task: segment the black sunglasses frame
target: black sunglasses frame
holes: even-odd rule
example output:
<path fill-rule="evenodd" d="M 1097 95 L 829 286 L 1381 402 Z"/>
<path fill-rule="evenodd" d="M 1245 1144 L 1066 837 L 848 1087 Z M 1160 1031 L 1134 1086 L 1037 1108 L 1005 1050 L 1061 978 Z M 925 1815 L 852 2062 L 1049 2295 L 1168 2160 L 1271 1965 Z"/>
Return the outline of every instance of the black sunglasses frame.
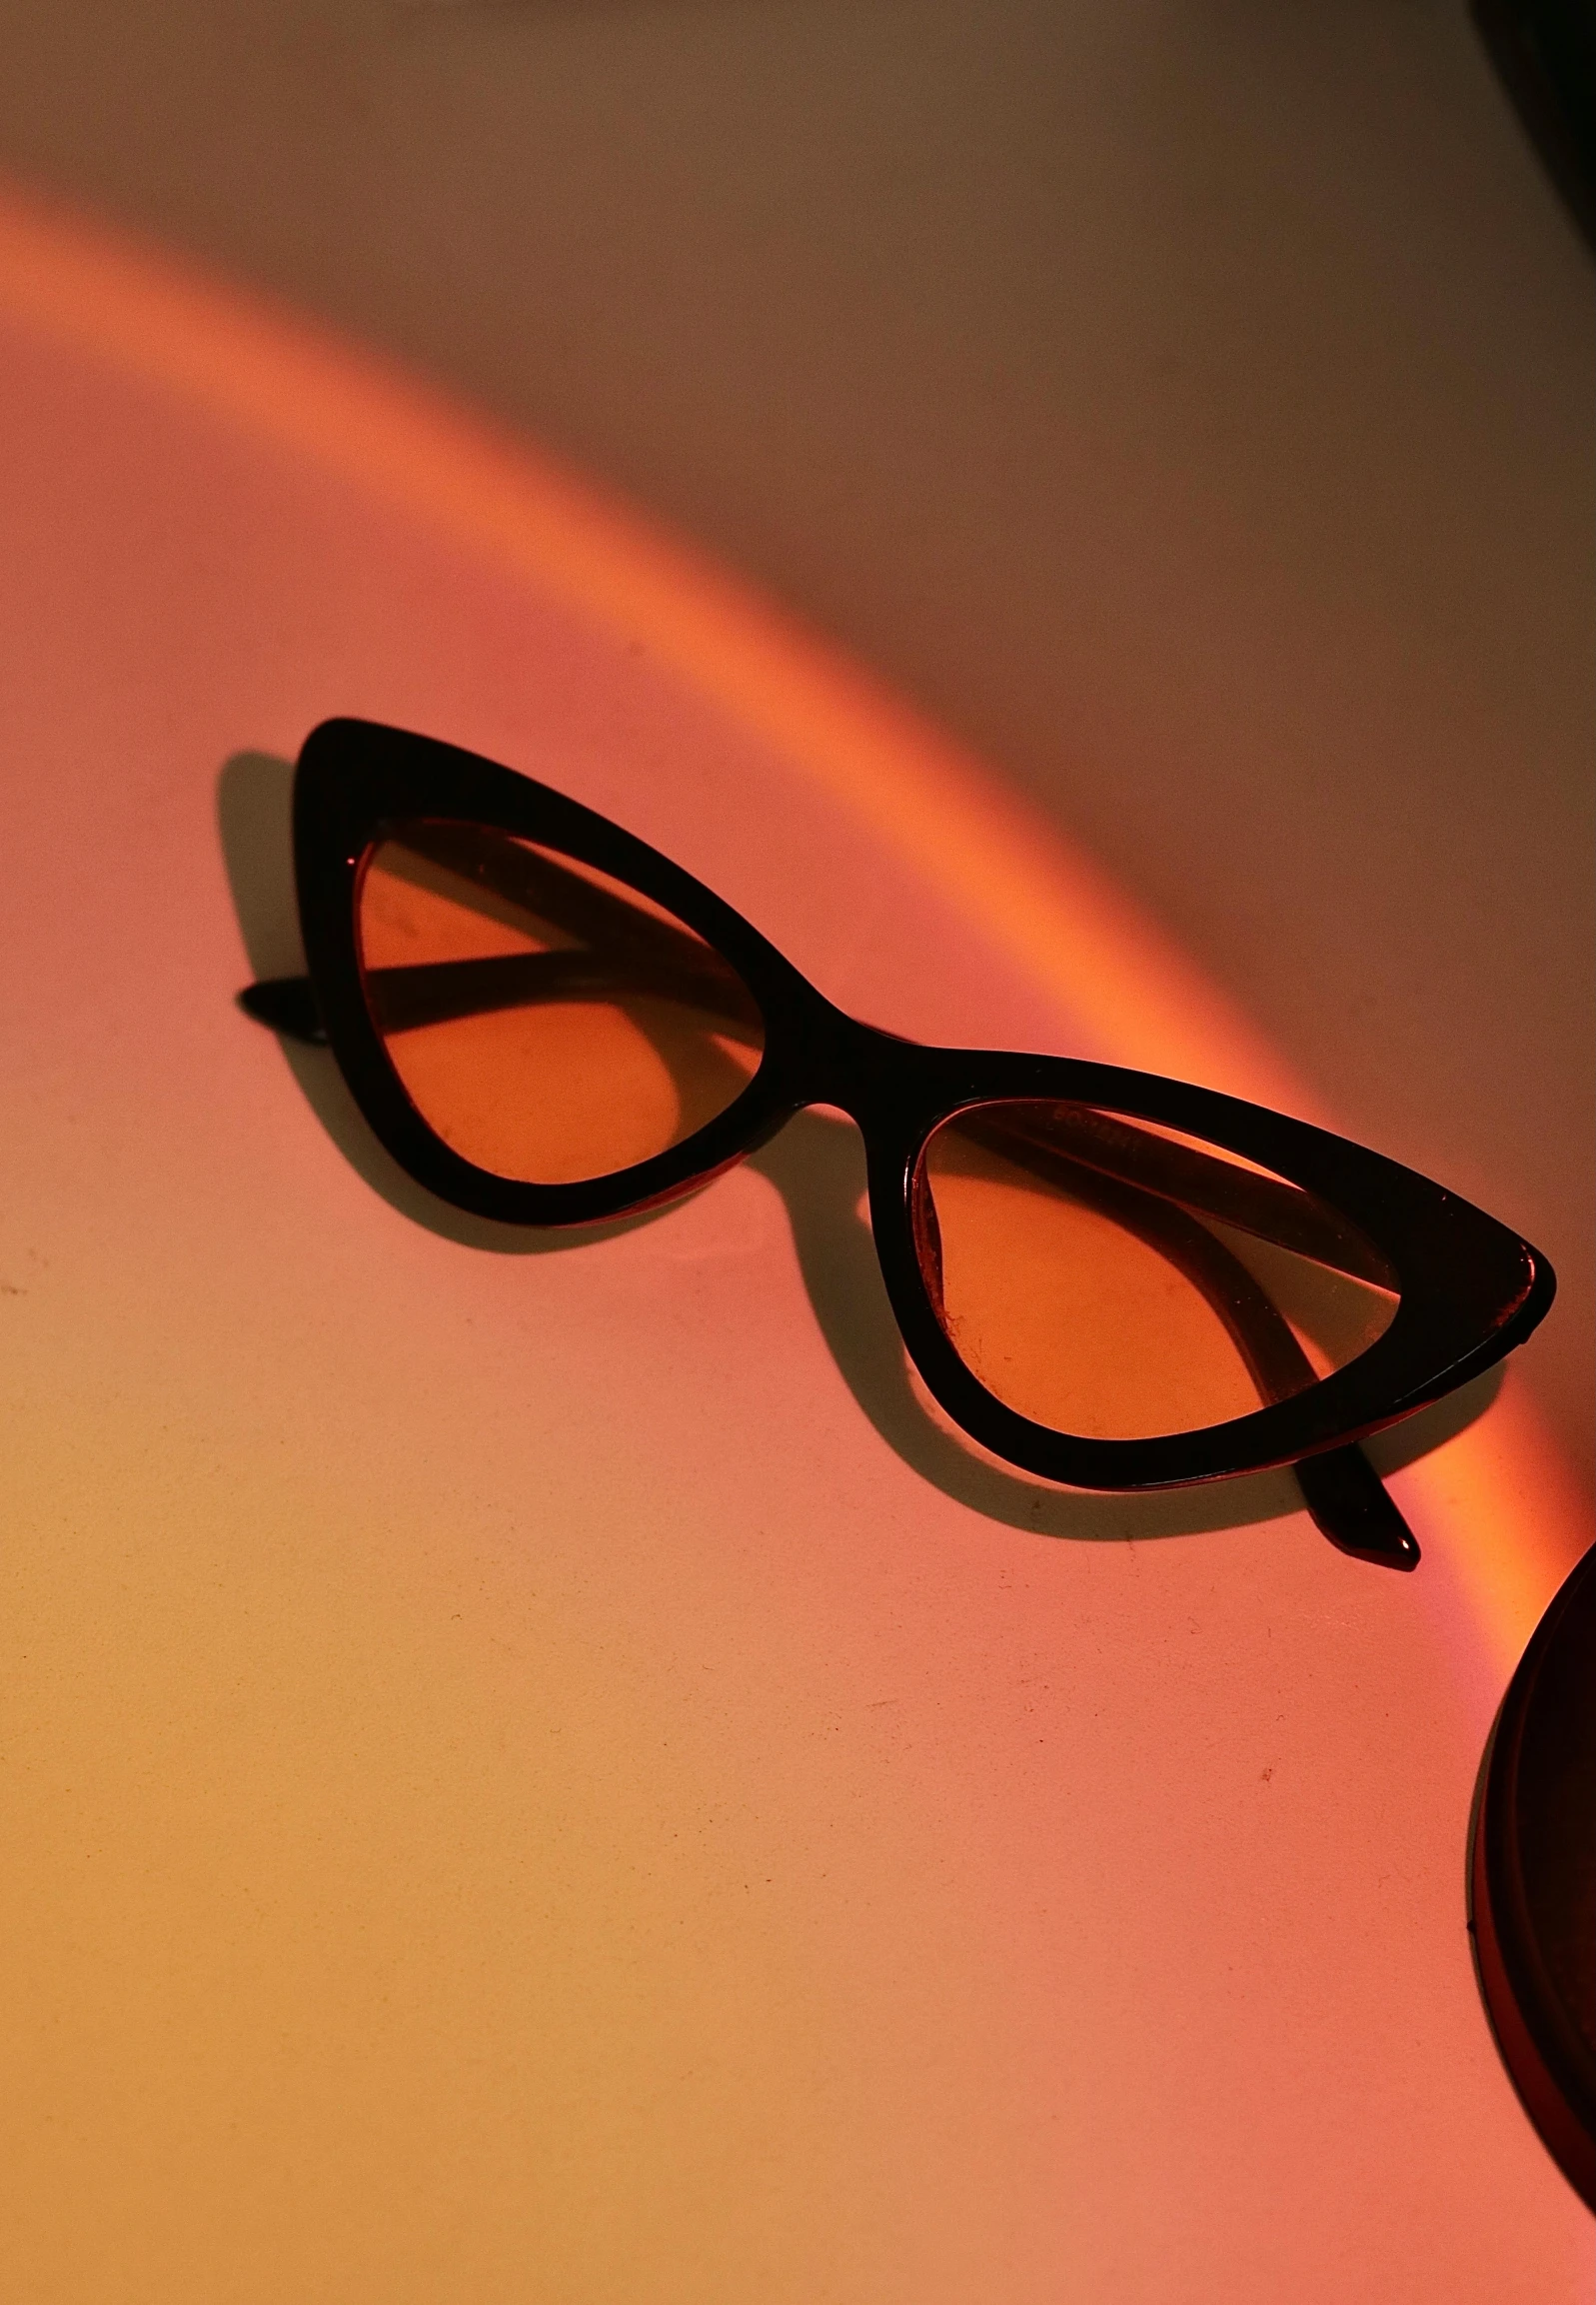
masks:
<path fill-rule="evenodd" d="M 327 1042 L 373 1133 L 416 1181 L 455 1206 L 510 1224 L 558 1228 L 615 1218 L 670 1202 L 742 1160 L 806 1106 L 837 1107 L 858 1126 L 865 1145 L 871 1229 L 888 1297 L 913 1365 L 940 1407 L 981 1446 L 1028 1473 L 1083 1489 L 1136 1490 L 1185 1485 L 1294 1463 L 1316 1521 L 1344 1549 L 1397 1566 L 1416 1563 L 1418 1548 L 1353 1444 L 1452 1391 L 1503 1358 L 1544 1316 L 1556 1285 L 1548 1260 L 1508 1228 L 1412 1170 L 1323 1130 L 1207 1089 L 1084 1060 L 911 1044 L 836 1009 L 736 911 L 667 857 L 581 804 L 529 778 L 433 738 L 343 718 L 318 726 L 301 751 L 294 788 L 294 862 L 313 1013 L 302 980 L 275 980 L 241 997 L 250 1013 L 276 1029 Z M 1354 1223 L 1390 1266 L 1400 1298 L 1389 1328 L 1351 1362 L 1301 1391 L 1218 1426 L 1152 1438 L 1106 1439 L 1057 1433 L 1008 1407 L 984 1387 L 953 1350 L 929 1297 L 916 1247 L 913 1194 L 922 1150 L 939 1124 L 969 1107 L 1016 1100 L 1060 1100 L 1159 1125 L 1234 1152 L 1316 1195 Z M 765 1020 L 765 1050 L 752 1080 L 731 1105 L 684 1142 L 628 1169 L 575 1184 L 506 1180 L 462 1158 L 422 1120 L 395 1071 L 369 1008 L 358 943 L 357 902 L 363 864 L 392 823 L 427 818 L 482 825 L 566 855 L 651 899 L 704 939 L 740 976 Z"/>

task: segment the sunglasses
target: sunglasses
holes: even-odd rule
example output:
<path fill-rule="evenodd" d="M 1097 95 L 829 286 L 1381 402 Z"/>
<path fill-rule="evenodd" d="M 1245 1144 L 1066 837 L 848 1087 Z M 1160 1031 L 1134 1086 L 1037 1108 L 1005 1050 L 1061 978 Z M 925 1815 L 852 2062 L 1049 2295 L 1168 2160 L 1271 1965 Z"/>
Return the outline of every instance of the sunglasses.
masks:
<path fill-rule="evenodd" d="M 1029 1474 L 1083 1489 L 1130 1491 L 1197 1483 L 1291 1463 L 1311 1517 L 1330 1541 L 1355 1557 L 1411 1569 L 1420 1548 L 1357 1442 L 1454 1390 L 1503 1358 L 1545 1315 L 1556 1283 L 1545 1256 L 1480 1210 L 1403 1166 L 1307 1124 L 1196 1086 L 1087 1061 L 918 1045 L 855 1020 L 832 1005 L 739 914 L 667 857 L 570 798 L 487 760 L 421 736 L 345 718 L 316 728 L 301 751 L 294 786 L 294 852 L 307 977 L 266 980 L 239 996 L 246 1013 L 285 1037 L 330 1048 L 371 1130 L 413 1179 L 456 1207 L 515 1225 L 566 1226 L 616 1218 L 673 1201 L 749 1155 L 804 1107 L 839 1107 L 865 1142 L 870 1225 L 886 1291 L 910 1360 L 939 1407 L 979 1446 Z"/>

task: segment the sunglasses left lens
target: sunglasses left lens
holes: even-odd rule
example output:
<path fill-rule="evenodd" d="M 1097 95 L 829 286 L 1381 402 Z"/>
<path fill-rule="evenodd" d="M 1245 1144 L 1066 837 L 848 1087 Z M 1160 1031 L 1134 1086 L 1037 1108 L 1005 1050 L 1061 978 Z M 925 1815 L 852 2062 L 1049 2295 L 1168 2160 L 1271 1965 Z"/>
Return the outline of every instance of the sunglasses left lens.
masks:
<path fill-rule="evenodd" d="M 766 1035 L 760 1012 L 736 972 L 695 932 L 650 900 L 584 863 L 490 828 L 430 819 L 394 825 L 363 860 L 356 907 L 366 1003 L 395 1071 L 424 1122 L 462 1157 L 493 1175 L 554 1185 L 589 1180 L 632 1167 L 691 1138 L 735 1101 L 760 1065 Z"/>

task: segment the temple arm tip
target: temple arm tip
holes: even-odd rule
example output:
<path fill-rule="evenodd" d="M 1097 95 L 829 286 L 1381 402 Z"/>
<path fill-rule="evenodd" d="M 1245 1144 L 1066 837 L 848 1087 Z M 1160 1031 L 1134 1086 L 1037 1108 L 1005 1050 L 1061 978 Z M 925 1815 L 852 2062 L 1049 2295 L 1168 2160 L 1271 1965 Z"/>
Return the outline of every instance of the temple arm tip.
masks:
<path fill-rule="evenodd" d="M 283 1037 L 314 1047 L 327 1047 L 327 1037 L 309 980 L 303 976 L 260 981 L 247 987 L 236 996 L 239 1008 L 255 1021 Z"/>
<path fill-rule="evenodd" d="M 1372 1563 L 1402 1570 L 1413 1570 L 1421 1558 L 1418 1542 L 1361 1448 L 1346 1445 L 1300 1461 L 1294 1469 L 1310 1515 L 1318 1529 L 1341 1551 Z"/>

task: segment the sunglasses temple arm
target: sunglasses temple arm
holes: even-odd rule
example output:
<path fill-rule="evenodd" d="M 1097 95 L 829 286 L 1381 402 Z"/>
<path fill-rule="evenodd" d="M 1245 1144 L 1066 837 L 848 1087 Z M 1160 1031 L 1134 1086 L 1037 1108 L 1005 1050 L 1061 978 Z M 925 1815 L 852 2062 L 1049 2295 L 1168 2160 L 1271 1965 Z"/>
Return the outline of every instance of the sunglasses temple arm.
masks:
<path fill-rule="evenodd" d="M 438 864 L 505 901 L 535 922 L 552 924 L 588 948 L 622 964 L 657 987 L 678 977 L 701 978 L 707 949 L 698 938 L 619 889 L 600 887 L 583 872 L 555 856 L 470 825 L 420 823 L 404 827 L 398 847 Z"/>
<path fill-rule="evenodd" d="M 1161 1227 L 1182 1232 L 1175 1257 L 1229 1327 L 1265 1400 L 1287 1397 L 1315 1375 L 1286 1319 L 1252 1274 L 1203 1224 L 1153 1195 L 1147 1195 L 1146 1235 L 1156 1247 Z M 1421 1550 L 1408 1525 L 1360 1446 L 1350 1442 L 1298 1461 L 1293 1470 L 1310 1517 L 1322 1535 L 1343 1552 L 1377 1565 L 1409 1571 L 1418 1565 Z"/>
<path fill-rule="evenodd" d="M 739 980 L 705 960 L 701 948 L 693 947 L 666 970 L 654 964 L 627 968 L 626 959 L 599 959 L 582 949 L 518 954 L 374 969 L 364 981 L 377 1030 L 386 1035 L 511 1008 L 563 1002 L 604 1001 L 662 995 L 714 1022 L 715 1030 L 726 1038 L 758 1048 L 763 1039 L 762 1023 Z M 281 1035 L 314 1046 L 325 1046 L 327 1038 L 309 979 L 294 977 L 263 981 L 246 988 L 237 998 L 246 1014 Z"/>
<path fill-rule="evenodd" d="M 1411 1571 L 1420 1560 L 1420 1548 L 1407 1523 L 1363 1449 L 1355 1445 L 1344 1445 L 1298 1461 L 1293 1470 L 1308 1510 L 1317 1527 L 1339 1549 L 1380 1565 Z"/>
<path fill-rule="evenodd" d="M 1357 1279 L 1386 1288 L 1392 1277 L 1367 1240 L 1311 1195 L 1290 1184 L 1160 1136 L 1125 1119 L 1079 1108 L 1061 1109 L 1045 1123 L 1033 1118 L 1003 1125 L 1007 1136 L 1025 1139 L 1084 1167 L 1200 1212 Z"/>
<path fill-rule="evenodd" d="M 1159 1193 L 1118 1177 L 985 1116 L 969 1133 L 1015 1163 L 1064 1188 L 1147 1241 L 1197 1287 L 1226 1326 L 1265 1401 L 1285 1397 L 1313 1380 L 1313 1371 L 1287 1321 L 1247 1267 L 1197 1219 Z M 1299 1461 L 1293 1468 L 1309 1514 L 1320 1531 L 1336 1548 L 1377 1565 L 1411 1570 L 1421 1557 L 1417 1541 L 1362 1450 L 1355 1444 L 1343 1444 Z"/>

